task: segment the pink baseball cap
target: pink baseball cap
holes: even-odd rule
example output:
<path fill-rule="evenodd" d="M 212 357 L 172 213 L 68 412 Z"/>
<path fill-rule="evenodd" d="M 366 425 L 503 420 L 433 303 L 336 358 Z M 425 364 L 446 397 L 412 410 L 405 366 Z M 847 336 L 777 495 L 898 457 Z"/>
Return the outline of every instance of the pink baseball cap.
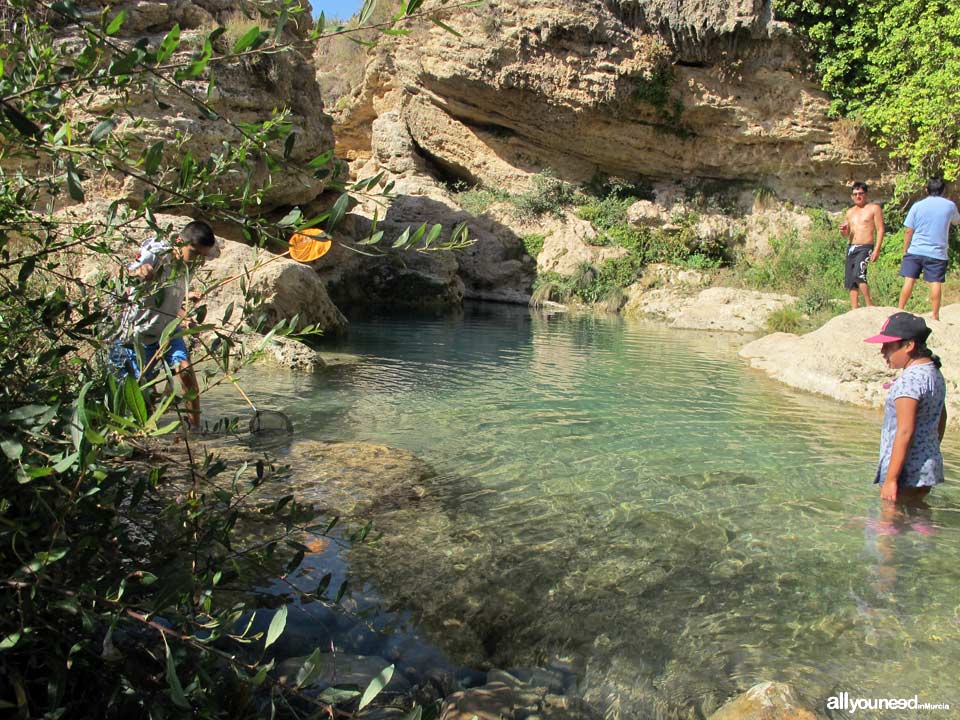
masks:
<path fill-rule="evenodd" d="M 896 342 L 904 340 L 915 340 L 924 343 L 932 331 L 926 324 L 923 318 L 904 312 L 898 312 L 888 317 L 881 328 L 880 333 L 865 339 L 864 342 L 873 343 L 881 343 Z"/>

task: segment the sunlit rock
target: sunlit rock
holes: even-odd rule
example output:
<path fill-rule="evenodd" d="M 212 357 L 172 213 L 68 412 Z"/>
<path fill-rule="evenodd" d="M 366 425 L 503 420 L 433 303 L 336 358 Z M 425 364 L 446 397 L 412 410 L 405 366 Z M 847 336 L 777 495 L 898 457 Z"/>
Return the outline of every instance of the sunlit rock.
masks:
<path fill-rule="evenodd" d="M 765 371 L 772 377 L 798 389 L 813 392 L 846 402 L 869 407 L 881 407 L 886 397 L 885 383 L 895 378 L 899 372 L 888 369 L 879 352 L 879 345 L 864 343 L 863 339 L 877 333 L 886 318 L 898 310 L 888 307 L 869 307 L 847 312 L 834 318 L 817 330 L 802 336 L 785 333 L 775 333 L 746 344 L 740 353 L 754 367 Z M 946 380 L 948 423 L 957 428 L 960 411 L 960 305 L 951 305 L 941 309 L 941 321 L 924 318 L 933 331 L 928 344 L 943 360 L 942 371 Z M 917 291 L 924 292 L 922 285 Z"/>
<path fill-rule="evenodd" d="M 726 704 L 711 716 L 709 720 L 819 720 L 822 716 L 805 707 L 790 686 L 783 683 L 765 682 L 756 685 Z"/>
<path fill-rule="evenodd" d="M 342 333 L 347 327 L 347 320 L 329 298 L 324 284 L 312 267 L 278 255 L 240 243 L 226 240 L 219 258 L 209 261 L 206 266 L 211 274 L 210 291 L 204 297 L 208 310 L 208 319 L 222 323 L 228 307 L 232 304 L 234 309 L 227 321 L 237 322 L 244 314 L 249 322 L 262 315 L 265 319 L 268 328 L 280 320 L 290 320 L 298 316 L 297 329 L 313 324 L 326 333 Z M 245 308 L 243 286 L 247 286 L 252 299 Z"/>
<path fill-rule="evenodd" d="M 718 287 L 695 291 L 696 286 L 684 285 L 681 278 L 680 284 L 672 284 L 666 287 L 652 288 L 638 284 L 628 289 L 628 299 L 624 309 L 624 314 L 648 316 L 664 320 L 672 327 L 686 329 L 715 330 L 750 333 L 763 331 L 769 316 L 775 311 L 794 302 L 795 298 L 787 295 L 732 288 Z M 695 275 L 689 278 L 696 282 Z"/>

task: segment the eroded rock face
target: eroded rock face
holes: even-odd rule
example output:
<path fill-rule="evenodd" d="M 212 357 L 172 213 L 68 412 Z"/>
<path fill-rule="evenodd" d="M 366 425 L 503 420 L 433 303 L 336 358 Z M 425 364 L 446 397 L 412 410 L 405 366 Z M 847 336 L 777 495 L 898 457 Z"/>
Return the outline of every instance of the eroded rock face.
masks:
<path fill-rule="evenodd" d="M 878 181 L 880 157 L 827 117 L 828 99 L 803 73 L 805 57 L 787 27 L 772 20 L 770 0 L 706 1 L 694 6 L 650 0 L 587 0 L 575 4 L 557 0 L 497 0 L 449 20 L 466 34 L 462 41 L 439 28 L 420 28 L 402 41 L 385 45 L 368 65 L 365 83 L 340 116 L 344 124 L 338 148 L 359 158 L 379 153 L 383 140 L 363 128 L 370 118 L 392 113 L 394 123 L 405 127 L 419 156 L 431 164 L 434 173 L 495 186 L 520 188 L 530 173 L 550 166 L 566 179 L 584 181 L 597 173 L 656 181 L 716 182 L 770 190 L 782 198 L 839 205 L 846 197 L 845 183 L 857 177 Z"/>
<path fill-rule="evenodd" d="M 881 407 L 887 395 L 883 385 L 897 376 L 898 372 L 890 370 L 880 356 L 879 346 L 862 342 L 864 338 L 876 334 L 884 321 L 897 308 L 869 307 L 851 311 L 834 318 L 816 331 L 800 336 L 784 333 L 776 333 L 751 342 L 741 350 L 740 355 L 748 359 L 753 367 L 763 370 L 776 379 L 794 387 L 862 406 Z M 941 309 L 941 321 L 924 318 L 933 331 L 928 344 L 943 360 L 942 371 L 946 380 L 948 423 L 957 428 L 960 409 L 960 357 L 956 351 L 960 346 L 960 305 L 951 305 Z"/>
<path fill-rule="evenodd" d="M 166 145 L 164 152 L 182 156 L 189 152 L 201 162 L 215 152 L 222 152 L 223 142 L 235 143 L 242 137 L 238 125 L 246 122 L 258 124 L 269 117 L 272 108 L 288 107 L 295 140 L 289 160 L 282 173 L 271 173 L 264 159 L 254 160 L 252 180 L 254 188 L 269 186 L 259 211 L 307 202 L 318 196 L 326 183 L 296 168 L 333 146 L 332 121 L 325 113 L 312 65 L 298 53 L 286 52 L 211 63 L 216 80 L 208 97 L 206 80 L 184 82 L 181 89 L 157 79 L 150 92 L 125 97 L 92 92 L 77 109 L 78 116 L 113 116 L 118 123 L 114 133 L 131 139 L 134 159 L 144 149 L 162 140 Z M 128 16 L 113 41 L 126 48 L 143 37 L 155 48 L 176 23 L 181 27 L 181 45 L 168 62 L 185 63 L 207 34 L 222 24 L 242 29 L 265 23 L 258 18 L 245 19 L 236 3 L 217 0 L 146 2 L 139 0 L 108 2 L 89 0 L 77 3 L 85 16 L 94 20 L 109 5 L 111 17 L 124 10 Z M 137 202 L 149 188 L 131 175 L 100 179 L 100 186 L 87 192 Z M 283 37 L 287 40 L 304 39 L 309 31 L 307 15 L 286 24 Z M 236 189 L 245 179 L 238 173 L 221 180 L 221 189 Z M 65 52 L 70 49 L 72 26 L 63 27 Z M 199 105 L 205 101 L 211 112 L 205 112 Z M 228 33 L 217 42 L 231 42 Z M 218 188 L 206 187 L 208 193 Z"/>

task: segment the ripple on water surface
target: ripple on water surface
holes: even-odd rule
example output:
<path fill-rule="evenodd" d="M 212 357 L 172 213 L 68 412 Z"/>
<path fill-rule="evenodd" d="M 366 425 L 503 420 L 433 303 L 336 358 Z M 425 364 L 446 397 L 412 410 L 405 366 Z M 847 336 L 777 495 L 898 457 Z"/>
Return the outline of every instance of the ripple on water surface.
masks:
<path fill-rule="evenodd" d="M 842 689 L 860 697 L 913 697 L 960 706 L 955 670 L 960 660 L 960 603 L 955 596 L 960 566 L 960 509 L 952 486 L 935 490 L 930 510 L 899 518 L 879 517 L 876 492 L 870 484 L 879 434 L 880 415 L 785 389 L 746 367 L 736 356 L 737 337 L 674 331 L 602 317 L 545 317 L 512 308 L 479 307 L 458 318 L 434 320 L 391 318 L 356 322 L 337 349 L 359 354 L 364 361 L 309 378 L 257 373 L 258 402 L 288 409 L 302 438 L 371 441 L 413 450 L 440 471 L 425 502 L 378 518 L 385 537 L 378 547 L 353 553 L 354 571 L 370 578 L 392 605 L 408 608 L 429 636 L 462 663 L 508 665 L 545 662 L 558 654 L 578 661 L 584 688 L 599 701 L 616 696 L 635 712 L 667 716 L 709 711 L 728 696 L 761 680 L 788 680 L 819 703 Z M 948 481 L 957 479 L 957 455 L 947 453 Z"/>

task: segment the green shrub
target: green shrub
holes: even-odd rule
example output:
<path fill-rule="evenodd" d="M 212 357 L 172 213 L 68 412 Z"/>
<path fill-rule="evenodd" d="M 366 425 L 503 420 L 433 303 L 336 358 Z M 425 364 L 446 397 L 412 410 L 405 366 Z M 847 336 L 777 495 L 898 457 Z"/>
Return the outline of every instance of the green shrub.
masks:
<path fill-rule="evenodd" d="M 579 207 L 576 212 L 577 216 L 590 222 L 594 228 L 600 231 L 606 231 L 618 226 L 627 225 L 627 212 L 632 205 L 637 199 L 631 196 L 624 197 L 610 196 L 602 199 L 594 200 L 587 204 Z"/>
<path fill-rule="evenodd" d="M 531 190 L 512 197 L 511 200 L 521 217 L 537 217 L 544 214 L 550 213 L 561 217 L 564 209 L 573 204 L 580 197 L 575 187 L 571 184 L 562 180 L 551 169 L 547 169 L 533 177 Z"/>
<path fill-rule="evenodd" d="M 652 185 L 648 181 L 642 180 L 630 181 L 622 177 L 610 176 L 600 173 L 596 173 L 583 186 L 584 192 L 599 199 L 605 199 L 610 197 L 619 198 L 632 198 L 636 200 L 655 200 L 655 195 Z"/>
<path fill-rule="evenodd" d="M 526 253 L 531 257 L 536 259 L 542 251 L 546 237 L 544 234 L 529 234 L 522 237 L 522 242 Z"/>
<path fill-rule="evenodd" d="M 589 303 L 609 302 L 611 296 L 622 297 L 622 290 L 635 282 L 642 271 L 644 264 L 640 258 L 633 254 L 629 254 L 622 257 L 607 259 L 597 268 L 588 265 L 581 268 L 574 291 L 577 297 L 583 301 Z"/>
<path fill-rule="evenodd" d="M 531 300 L 535 305 L 540 305 L 547 301 L 565 303 L 570 301 L 574 294 L 576 280 L 574 276 L 564 276 L 552 271 L 548 271 L 538 275 L 534 282 Z"/>
<path fill-rule="evenodd" d="M 775 311 L 768 316 L 766 325 L 769 332 L 781 332 L 797 334 L 801 332 L 805 322 L 805 316 L 797 306 L 784 306 Z"/>
<path fill-rule="evenodd" d="M 461 182 L 447 189 L 454 195 L 454 199 L 464 211 L 474 216 L 480 216 L 487 212 L 489 208 L 498 203 L 512 200 L 513 196 L 507 191 L 480 184 L 470 187 Z"/>
<path fill-rule="evenodd" d="M 690 269 L 701 270 L 716 269 L 722 266 L 722 261 L 717 258 L 697 252 L 690 255 L 684 262 L 684 266 Z"/>

